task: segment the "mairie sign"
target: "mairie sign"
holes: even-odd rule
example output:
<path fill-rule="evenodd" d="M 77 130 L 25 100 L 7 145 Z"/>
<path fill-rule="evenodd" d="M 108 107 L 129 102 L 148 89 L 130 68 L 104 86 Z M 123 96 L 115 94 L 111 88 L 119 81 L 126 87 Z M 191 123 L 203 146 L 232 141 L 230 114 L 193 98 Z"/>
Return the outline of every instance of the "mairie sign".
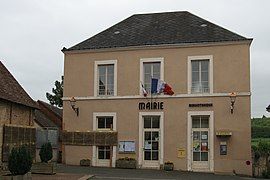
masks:
<path fill-rule="evenodd" d="M 147 103 L 143 102 L 139 102 L 139 110 L 163 110 L 164 106 L 164 103 L 162 102 L 145 102 Z"/>

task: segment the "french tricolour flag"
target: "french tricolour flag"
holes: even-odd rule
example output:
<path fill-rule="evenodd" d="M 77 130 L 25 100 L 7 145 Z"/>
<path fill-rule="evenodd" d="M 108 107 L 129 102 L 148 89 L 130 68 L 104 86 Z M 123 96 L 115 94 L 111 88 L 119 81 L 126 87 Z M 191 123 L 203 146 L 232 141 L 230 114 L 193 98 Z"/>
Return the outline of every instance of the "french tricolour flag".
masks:
<path fill-rule="evenodd" d="M 168 95 L 172 95 L 175 93 L 171 90 L 173 89 L 165 82 L 159 79 L 153 78 L 152 77 L 151 84 L 151 93 L 154 94 L 158 94 L 163 93 Z"/>

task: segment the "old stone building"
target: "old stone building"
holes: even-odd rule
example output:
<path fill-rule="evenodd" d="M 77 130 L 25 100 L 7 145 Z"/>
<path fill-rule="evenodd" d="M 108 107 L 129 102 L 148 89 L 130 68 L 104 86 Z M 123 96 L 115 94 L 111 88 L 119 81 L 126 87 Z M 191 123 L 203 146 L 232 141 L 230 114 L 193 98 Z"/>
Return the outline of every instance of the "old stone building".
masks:
<path fill-rule="evenodd" d="M 14 147 L 22 145 L 26 145 L 32 151 L 34 151 L 35 143 L 35 129 L 33 120 L 34 114 L 34 110 L 39 107 L 37 105 L 16 80 L 0 60 L 0 161 L 7 161 L 9 151 Z"/>

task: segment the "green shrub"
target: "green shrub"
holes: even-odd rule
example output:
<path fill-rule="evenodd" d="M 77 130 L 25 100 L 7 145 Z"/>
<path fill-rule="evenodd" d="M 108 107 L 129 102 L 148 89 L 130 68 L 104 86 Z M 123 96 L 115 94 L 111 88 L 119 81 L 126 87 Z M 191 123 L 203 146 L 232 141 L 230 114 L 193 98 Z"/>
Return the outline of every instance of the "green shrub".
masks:
<path fill-rule="evenodd" d="M 52 147 L 50 142 L 43 144 L 39 153 L 39 154 L 41 161 L 46 163 L 50 160 L 51 160 L 53 156 Z"/>
<path fill-rule="evenodd" d="M 9 156 L 8 161 L 8 168 L 12 175 L 23 175 L 30 171 L 32 166 L 32 158 L 29 151 L 28 152 L 25 146 L 22 146 L 18 148 L 13 148 Z"/>

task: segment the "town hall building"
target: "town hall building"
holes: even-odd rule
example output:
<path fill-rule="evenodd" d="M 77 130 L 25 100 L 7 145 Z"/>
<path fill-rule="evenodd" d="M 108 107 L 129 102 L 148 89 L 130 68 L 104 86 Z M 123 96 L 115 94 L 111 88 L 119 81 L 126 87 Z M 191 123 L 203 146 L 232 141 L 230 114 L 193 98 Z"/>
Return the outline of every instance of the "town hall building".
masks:
<path fill-rule="evenodd" d="M 118 158 L 128 157 L 136 159 L 138 168 L 162 168 L 165 162 L 173 162 L 175 170 L 212 172 L 217 173 L 233 173 L 251 175 L 251 125 L 250 118 L 251 114 L 250 101 L 250 47 L 252 39 L 244 37 L 185 11 L 147 14 L 135 14 L 94 36 L 70 48 L 63 48 L 64 58 L 63 136 L 63 160 L 65 164 L 79 165 L 81 159 L 90 159 L 92 166 L 101 166 L 114 167 Z M 151 93 L 153 86 L 153 78 L 167 84 L 173 92 L 169 95 L 163 92 L 158 93 Z"/>

